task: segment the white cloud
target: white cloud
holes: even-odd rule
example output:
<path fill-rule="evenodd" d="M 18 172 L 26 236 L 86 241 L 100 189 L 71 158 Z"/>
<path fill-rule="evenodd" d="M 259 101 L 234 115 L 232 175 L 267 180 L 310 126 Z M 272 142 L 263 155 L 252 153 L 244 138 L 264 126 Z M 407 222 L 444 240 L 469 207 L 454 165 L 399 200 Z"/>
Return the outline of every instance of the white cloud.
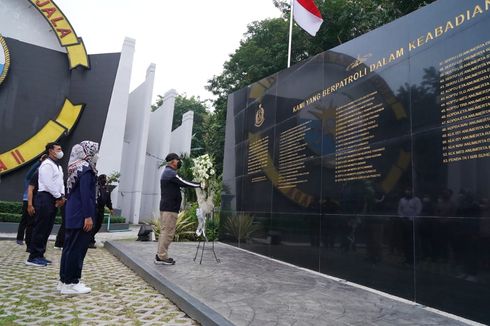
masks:
<path fill-rule="evenodd" d="M 98 53 L 119 52 L 125 37 L 136 38 L 136 47 L 131 88 L 135 88 L 144 79 L 148 65 L 153 61 L 157 66 L 154 91 L 154 98 L 158 94 L 163 94 L 173 87 L 180 93 L 199 96 L 203 99 L 210 98 L 211 94 L 204 89 L 207 82 L 214 75 L 221 73 L 223 64 L 238 47 L 248 24 L 253 21 L 280 16 L 280 12 L 273 6 L 272 0 L 236 0 L 220 1 L 216 0 L 200 1 L 141 0 L 137 1 L 121 0 L 86 0 L 82 1 L 59 0 L 55 1 L 69 19 L 78 35 L 83 38 L 89 54 Z"/>

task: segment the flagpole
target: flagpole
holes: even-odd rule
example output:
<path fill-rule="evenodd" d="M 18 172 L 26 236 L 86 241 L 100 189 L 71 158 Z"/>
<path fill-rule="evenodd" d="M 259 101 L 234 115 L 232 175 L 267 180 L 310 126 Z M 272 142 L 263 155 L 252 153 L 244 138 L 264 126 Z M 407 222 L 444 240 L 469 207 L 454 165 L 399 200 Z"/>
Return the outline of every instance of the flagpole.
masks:
<path fill-rule="evenodd" d="M 295 0 L 291 0 L 290 3 L 290 18 L 289 35 L 288 54 L 288 60 L 287 65 L 288 69 L 290 67 L 291 59 L 292 38 L 293 17 L 293 7 L 294 9 L 293 1 Z"/>

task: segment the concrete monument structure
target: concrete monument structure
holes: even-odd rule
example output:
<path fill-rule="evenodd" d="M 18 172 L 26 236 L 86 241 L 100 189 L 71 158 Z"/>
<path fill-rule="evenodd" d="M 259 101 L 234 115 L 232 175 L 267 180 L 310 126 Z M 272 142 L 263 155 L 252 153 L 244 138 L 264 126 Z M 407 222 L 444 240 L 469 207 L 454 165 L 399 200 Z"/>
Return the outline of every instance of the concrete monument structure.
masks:
<path fill-rule="evenodd" d="M 91 140 L 100 143 L 99 173 L 110 174 L 115 171 L 121 174 L 119 185 L 112 194 L 115 208 L 120 210 L 128 222 L 137 223 L 141 217 L 148 219 L 158 215 L 160 167 L 166 154 L 171 150 L 180 154 L 189 153 L 192 134 L 193 115 L 191 111 L 184 115 L 182 125 L 172 133 L 172 123 L 176 91 L 167 92 L 162 106 L 155 111 L 151 111 L 155 65 L 150 64 L 143 83 L 130 92 L 130 85 L 136 41 L 126 37 L 120 53 L 88 55 L 81 37 L 77 35 L 66 17 L 53 1 L 2 0 L 0 6 L 0 74 L 1 78 L 0 87 L 0 200 L 20 201 L 23 193 L 23 179 L 32 162 L 43 152 L 45 144 L 56 140 L 63 146 L 66 156 L 60 163 L 65 170 L 72 145 L 84 140 Z"/>

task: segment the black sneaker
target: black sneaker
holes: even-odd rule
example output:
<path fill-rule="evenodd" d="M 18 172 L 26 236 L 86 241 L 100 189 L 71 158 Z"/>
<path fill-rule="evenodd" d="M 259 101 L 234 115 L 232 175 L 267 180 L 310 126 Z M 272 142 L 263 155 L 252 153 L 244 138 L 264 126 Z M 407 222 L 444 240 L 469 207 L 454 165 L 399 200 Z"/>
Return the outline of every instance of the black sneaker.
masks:
<path fill-rule="evenodd" d="M 26 265 L 31 266 L 43 267 L 47 266 L 47 264 L 43 259 L 39 258 L 36 258 L 28 260 L 25 263 Z"/>
<path fill-rule="evenodd" d="M 175 260 L 174 262 L 173 258 L 161 259 L 157 256 L 159 255 L 155 255 L 155 258 L 154 263 L 160 265 L 173 265 L 175 264 Z"/>

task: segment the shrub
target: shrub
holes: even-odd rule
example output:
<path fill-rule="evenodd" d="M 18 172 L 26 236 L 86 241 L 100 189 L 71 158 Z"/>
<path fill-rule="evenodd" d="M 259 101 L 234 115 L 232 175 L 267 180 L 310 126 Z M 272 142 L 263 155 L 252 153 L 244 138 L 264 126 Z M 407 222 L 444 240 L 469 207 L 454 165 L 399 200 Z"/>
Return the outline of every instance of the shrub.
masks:
<path fill-rule="evenodd" d="M 195 232 L 197 227 L 197 214 L 196 216 L 197 203 L 191 203 L 186 210 L 179 213 L 176 223 L 176 229 L 174 237 L 174 241 L 196 241 L 196 236 Z M 152 227 L 155 237 L 159 237 L 160 233 L 160 218 L 153 218 L 149 223 Z"/>
<path fill-rule="evenodd" d="M 23 202 L 16 202 L 0 201 L 0 213 L 18 214 L 20 215 L 22 214 L 22 210 Z M 61 210 L 57 210 L 57 216 L 61 216 Z"/>
<path fill-rule="evenodd" d="M 4 213 L 0 213 L 0 222 L 20 223 L 22 216 L 21 214 Z M 125 218 L 120 216 L 114 216 L 112 217 L 111 218 L 111 224 L 116 223 L 125 223 Z M 55 220 L 55 224 L 61 224 L 61 216 L 56 216 Z M 108 219 L 105 216 L 103 223 L 106 224 Z"/>
<path fill-rule="evenodd" d="M 195 233 L 197 226 L 197 218 L 185 211 L 179 214 L 176 225 L 176 231 L 174 237 L 175 241 L 192 241 L 196 239 L 196 235 Z M 195 209 L 194 212 L 195 214 Z"/>
<path fill-rule="evenodd" d="M 126 223 L 126 221 L 125 217 L 119 216 L 111 216 L 110 222 L 112 223 L 110 224 L 117 223 Z M 106 217 L 104 217 L 103 224 L 107 224 L 108 220 L 108 218 Z"/>
<path fill-rule="evenodd" d="M 23 203 L 21 202 L 16 202 L 0 201 L 0 213 L 20 214 L 22 214 L 22 207 Z"/>
<path fill-rule="evenodd" d="M 218 240 L 219 236 L 220 216 L 220 211 L 216 209 L 212 215 L 212 217 L 206 220 L 206 235 L 208 239 L 208 241 L 214 241 Z"/>
<path fill-rule="evenodd" d="M 224 225 L 224 231 L 228 233 L 235 239 L 239 241 L 246 240 L 250 238 L 259 230 L 258 226 L 254 224 L 254 217 L 250 215 L 246 214 L 240 214 L 233 217 L 228 217 Z"/>
<path fill-rule="evenodd" d="M 209 241 L 214 241 L 218 239 L 218 237 L 219 231 L 218 233 L 219 227 L 219 220 L 217 221 L 213 219 L 208 219 L 206 222 L 206 235 Z"/>
<path fill-rule="evenodd" d="M 107 175 L 107 177 L 106 181 L 107 185 L 114 185 L 118 184 L 121 176 L 120 172 L 116 171 L 113 171 L 111 174 Z"/>
<path fill-rule="evenodd" d="M 21 215 L 20 214 L 4 213 L 0 213 L 0 222 L 4 222 L 19 223 L 21 219 Z"/>

